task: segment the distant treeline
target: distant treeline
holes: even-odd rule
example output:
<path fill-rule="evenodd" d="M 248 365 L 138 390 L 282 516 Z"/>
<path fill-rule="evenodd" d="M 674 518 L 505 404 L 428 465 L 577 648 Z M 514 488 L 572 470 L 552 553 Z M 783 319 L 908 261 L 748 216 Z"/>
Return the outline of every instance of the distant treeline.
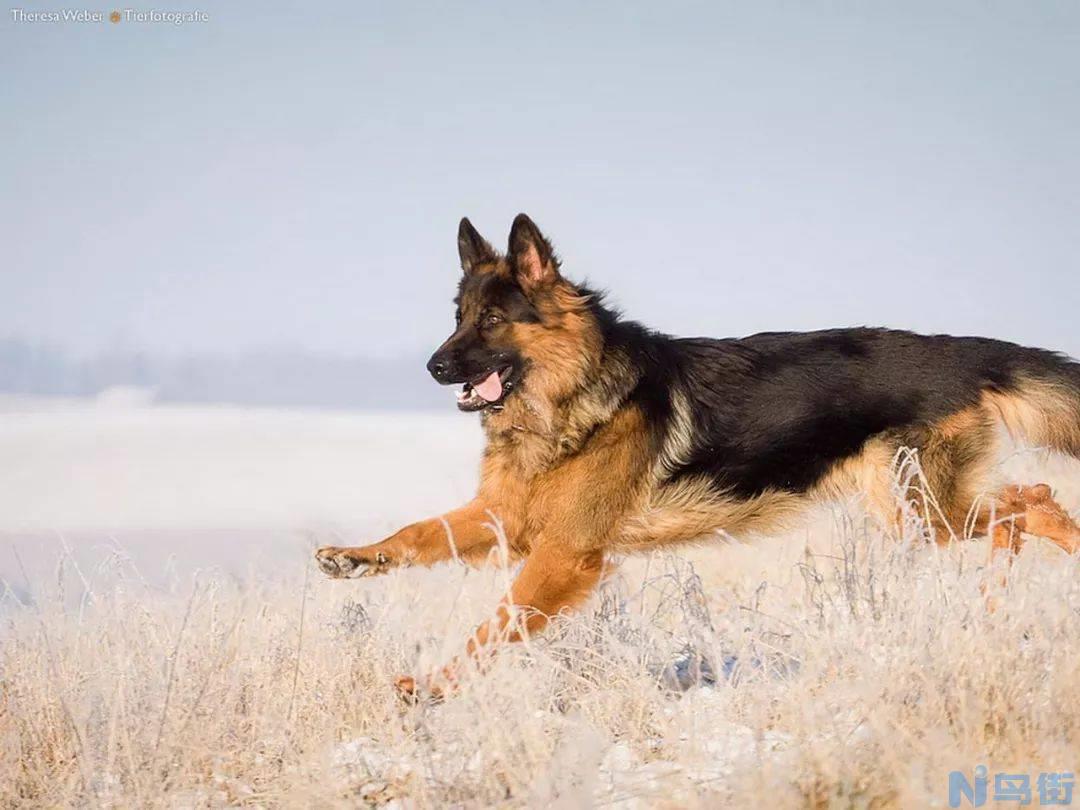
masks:
<path fill-rule="evenodd" d="M 396 360 L 338 357 L 291 349 L 254 351 L 236 354 L 205 354 L 170 357 L 120 349 L 80 359 L 56 348 L 16 339 L 0 339 L 0 394 L 77 397 L 93 396 L 116 386 L 133 386 L 152 390 L 157 401 L 344 408 L 425 409 L 444 406 L 454 398 L 434 383 L 424 368 L 425 357 L 407 357 Z"/>

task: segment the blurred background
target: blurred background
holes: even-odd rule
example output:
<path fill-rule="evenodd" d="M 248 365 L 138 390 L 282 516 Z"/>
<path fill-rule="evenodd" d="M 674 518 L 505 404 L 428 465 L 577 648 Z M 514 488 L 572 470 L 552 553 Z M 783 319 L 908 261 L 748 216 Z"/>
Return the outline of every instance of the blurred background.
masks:
<path fill-rule="evenodd" d="M 667 332 L 718 335 L 863 324 L 990 335 L 1080 354 L 1080 149 L 1080 7 L 1071 2 L 918 4 L 638 3 L 513 5 L 347 3 L 285 5 L 231 3 L 208 11 L 206 22 L 31 23 L 4 16 L 0 231 L 6 254 L 0 279 L 0 391 L 84 397 L 118 384 L 152 388 L 162 400 L 403 409 L 444 406 L 450 396 L 429 382 L 421 362 L 452 326 L 456 221 L 468 214 L 493 243 L 503 246 L 512 216 L 527 210 L 555 242 L 569 275 L 608 289 L 627 313 Z"/>
<path fill-rule="evenodd" d="M 177 24 L 130 18 L 103 22 L 33 21 L 9 9 L 0 24 L 0 178 L 0 528 L 9 532 L 292 528 L 327 519 L 381 532 L 390 523 L 448 506 L 472 486 L 478 437 L 474 419 L 454 413 L 452 394 L 429 381 L 423 360 L 452 328 L 458 218 L 465 214 L 498 246 L 517 212 L 526 210 L 553 239 L 569 276 L 605 288 L 626 313 L 666 332 L 719 335 L 864 324 L 996 337 L 1080 354 L 1080 6 L 1074 3 L 649 3 L 346 3 L 230 3 L 203 10 L 206 18 Z M 399 507 L 387 493 L 410 485 L 423 495 Z M 24 12 L 63 11 L 37 2 Z"/>

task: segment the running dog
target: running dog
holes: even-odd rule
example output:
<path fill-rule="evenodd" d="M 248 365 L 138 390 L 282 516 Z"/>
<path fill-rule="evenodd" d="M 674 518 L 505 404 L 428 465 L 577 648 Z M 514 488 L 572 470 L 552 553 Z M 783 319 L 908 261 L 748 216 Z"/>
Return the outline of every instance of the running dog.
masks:
<path fill-rule="evenodd" d="M 324 547 L 315 552 L 319 567 L 331 577 L 372 576 L 400 566 L 429 565 L 457 557 L 483 562 L 497 542 L 493 518 L 500 523 L 511 554 L 525 562 L 494 618 L 477 628 L 465 648 L 475 658 L 496 639 L 515 640 L 541 629 L 550 617 L 583 601 L 599 582 L 607 556 L 674 546 L 713 534 L 769 533 L 789 522 L 810 501 L 860 493 L 883 523 L 897 520 L 892 468 L 898 449 L 913 448 L 936 503 L 933 528 L 939 541 L 989 531 L 995 552 L 1018 552 L 1023 532 L 1046 537 L 1071 554 L 1080 548 L 1080 528 L 1054 500 L 1048 486 L 993 481 L 1000 425 L 1027 442 L 1080 458 L 1080 364 L 1059 354 L 979 337 L 928 336 L 876 328 L 759 334 L 740 339 L 676 338 L 649 330 L 606 307 L 600 294 L 564 277 L 552 245 L 524 213 L 513 221 L 506 254 L 499 253 L 463 218 L 457 235 L 461 267 L 454 331 L 430 358 L 428 371 L 442 385 L 461 385 L 456 407 L 480 414 L 486 438 L 477 497 L 457 510 L 407 526 L 383 541 L 362 547 Z M 453 664 L 426 684 L 402 677 L 398 685 L 406 694 L 454 682 Z"/>

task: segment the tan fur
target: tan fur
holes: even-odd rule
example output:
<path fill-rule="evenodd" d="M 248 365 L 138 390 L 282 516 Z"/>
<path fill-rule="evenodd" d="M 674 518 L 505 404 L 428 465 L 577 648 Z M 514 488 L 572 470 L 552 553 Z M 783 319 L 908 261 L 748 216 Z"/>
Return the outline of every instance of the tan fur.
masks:
<path fill-rule="evenodd" d="M 868 508 L 887 524 L 898 517 L 895 499 L 893 462 L 901 446 L 916 446 L 926 492 L 933 496 L 933 504 L 918 504 L 931 522 L 940 543 L 986 532 L 991 515 L 996 507 L 1001 484 L 996 478 L 995 467 L 1003 452 L 999 442 L 999 425 L 1004 425 L 1015 439 L 1043 444 L 1057 450 L 1067 448 L 1072 439 L 1069 424 L 1073 406 L 1062 392 L 1048 385 L 1031 383 L 1018 394 L 984 393 L 979 404 L 955 413 L 937 423 L 924 428 L 919 435 L 904 437 L 885 435 L 870 441 L 859 454 L 836 465 L 817 487 L 814 496 L 825 498 L 845 497 L 858 493 L 864 494 Z M 922 498 L 922 490 L 912 490 L 907 497 Z"/>
<path fill-rule="evenodd" d="M 984 396 L 984 403 L 994 410 L 1014 438 L 1061 452 L 1080 456 L 1080 407 L 1077 403 L 1076 394 L 1052 383 L 1040 380 L 1027 380 L 1020 387 L 1020 393 L 987 392 Z"/>
<path fill-rule="evenodd" d="M 610 408 L 589 408 L 590 403 L 572 402 L 572 396 L 580 387 L 580 382 L 597 373 L 601 357 L 602 342 L 587 313 L 587 301 L 566 285 L 557 285 L 548 296 L 537 303 L 543 320 L 540 324 L 519 323 L 512 326 L 514 341 L 527 361 L 544 369 L 544 374 L 531 379 L 528 391 L 509 400 L 503 412 L 485 413 L 483 418 L 489 433 L 500 434 L 510 429 L 530 431 L 545 435 L 564 432 L 568 422 L 577 422 L 577 432 L 591 428 L 595 421 L 589 417 L 606 418 L 611 412 Z"/>
<path fill-rule="evenodd" d="M 726 534 L 765 533 L 776 531 L 801 512 L 808 503 L 805 497 L 772 491 L 750 499 L 741 499 L 716 493 L 704 479 L 691 479 L 661 488 L 650 488 L 642 501 L 623 519 L 614 546 L 621 551 L 638 551 L 693 541 L 722 532 Z"/>
<path fill-rule="evenodd" d="M 513 341 L 530 366 L 527 382 L 501 405 L 481 413 L 486 439 L 478 498 L 457 511 L 407 527 L 381 543 L 354 549 L 320 549 L 319 563 L 330 575 L 345 576 L 360 563 L 376 574 L 402 563 L 428 565 L 454 555 L 472 563 L 486 559 L 496 541 L 492 516 L 502 525 L 512 556 L 526 559 L 520 574 L 492 620 L 478 627 L 465 649 L 468 656 L 480 660 L 487 643 L 538 631 L 549 616 L 579 604 L 599 580 L 608 554 L 658 548 L 721 534 L 769 533 L 789 524 L 811 501 L 863 494 L 870 509 L 888 523 L 897 519 L 893 463 L 902 445 L 917 446 L 923 475 L 936 500 L 928 514 L 937 521 L 941 541 L 962 536 L 970 513 L 976 530 L 989 530 L 993 513 L 1018 508 L 1027 529 L 1048 529 L 1061 547 L 1074 550 L 1080 538 L 1044 500 L 1009 501 L 1007 491 L 973 509 L 979 495 L 990 487 L 998 423 L 1057 449 L 1080 448 L 1080 429 L 1074 402 L 1053 386 L 1032 382 L 1019 394 L 987 393 L 980 403 L 907 435 L 884 433 L 867 442 L 859 453 L 836 464 L 811 492 L 801 495 L 770 490 L 748 499 L 720 491 L 706 478 L 670 480 L 672 473 L 686 463 L 693 447 L 693 419 L 685 392 L 672 390 L 672 415 L 666 435 L 652 438 L 643 412 L 625 398 L 638 382 L 633 366 L 624 356 L 602 354 L 604 346 L 585 297 L 559 277 L 553 257 L 546 265 L 527 244 L 518 260 L 525 263 L 524 279 L 541 321 L 511 323 Z M 440 690 L 454 681 L 458 661 L 433 676 L 427 687 Z M 504 258 L 467 271 L 505 275 L 512 271 Z M 997 531 L 994 546 L 1015 549 L 1018 541 Z M 463 313 L 483 312 L 483 302 L 461 301 Z M 414 692 L 418 683 L 409 677 L 399 686 Z M 1039 522 L 1046 509 L 1058 523 Z"/>
<path fill-rule="evenodd" d="M 867 509 L 881 518 L 886 525 L 894 525 L 897 515 L 897 506 L 893 486 L 893 466 L 897 451 L 896 444 L 882 437 L 868 441 L 860 453 L 835 465 L 816 488 L 813 497 L 822 500 L 837 500 L 859 495 L 865 498 Z"/>
<path fill-rule="evenodd" d="M 676 470 L 689 459 L 693 440 L 693 427 L 690 406 L 683 391 L 677 389 L 672 391 L 672 409 L 671 424 L 653 470 L 654 483 L 658 484 L 664 481 Z"/>
<path fill-rule="evenodd" d="M 979 495 L 988 491 L 991 485 L 991 472 L 998 455 L 995 432 L 996 428 L 996 417 L 983 401 L 981 405 L 955 413 L 931 428 L 923 440 L 920 457 L 927 488 L 936 500 L 936 509 L 925 510 L 936 527 L 939 543 L 963 537 L 972 508 Z"/>

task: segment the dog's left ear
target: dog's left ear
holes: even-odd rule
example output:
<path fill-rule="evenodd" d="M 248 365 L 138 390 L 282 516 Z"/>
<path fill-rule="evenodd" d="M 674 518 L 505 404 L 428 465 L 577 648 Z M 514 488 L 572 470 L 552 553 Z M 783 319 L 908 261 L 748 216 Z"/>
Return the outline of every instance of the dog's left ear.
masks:
<path fill-rule="evenodd" d="M 521 213 L 515 219 L 510 230 L 508 255 L 515 277 L 520 285 L 527 291 L 537 290 L 552 284 L 559 278 L 559 262 L 550 243 L 526 214 Z"/>

